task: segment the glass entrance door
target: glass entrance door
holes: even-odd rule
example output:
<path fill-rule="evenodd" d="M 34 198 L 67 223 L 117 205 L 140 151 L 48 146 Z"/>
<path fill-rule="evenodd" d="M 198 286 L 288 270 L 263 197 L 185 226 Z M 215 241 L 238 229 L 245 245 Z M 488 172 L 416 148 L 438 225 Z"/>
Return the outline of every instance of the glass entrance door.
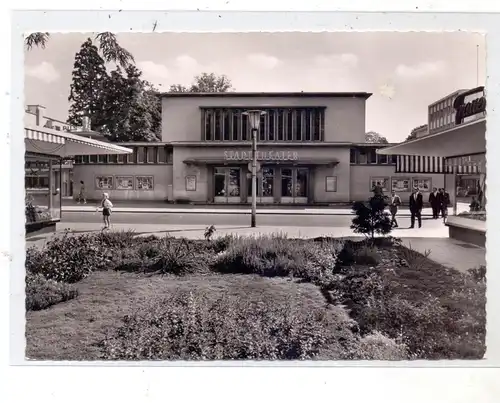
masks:
<path fill-rule="evenodd" d="M 281 203 L 289 203 L 306 204 L 308 200 L 309 174 L 309 168 L 281 168 Z"/>
<path fill-rule="evenodd" d="M 214 203 L 241 203 L 240 168 L 226 167 L 214 168 Z"/>
<path fill-rule="evenodd" d="M 262 167 L 260 172 L 257 175 L 257 203 L 262 203 L 269 204 L 274 203 L 274 186 L 275 168 L 269 167 Z M 247 182 L 248 184 L 248 195 L 247 200 L 250 204 L 252 201 L 252 181 L 250 176 Z"/>

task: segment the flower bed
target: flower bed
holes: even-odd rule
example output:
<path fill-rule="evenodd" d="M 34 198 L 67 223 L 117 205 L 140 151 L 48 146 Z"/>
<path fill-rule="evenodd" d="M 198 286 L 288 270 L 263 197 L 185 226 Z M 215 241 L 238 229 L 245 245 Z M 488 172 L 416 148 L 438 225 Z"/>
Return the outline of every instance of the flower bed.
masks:
<path fill-rule="evenodd" d="M 306 240 L 288 239 L 281 235 L 254 238 L 228 237 L 199 241 L 169 238 L 136 237 L 130 231 L 76 236 L 68 234 L 47 244 L 43 250 L 29 249 L 26 264 L 27 272 L 56 284 L 74 284 L 79 294 L 75 299 L 50 309 L 70 310 L 73 303 L 84 300 L 85 312 L 100 312 L 105 317 L 119 308 L 121 315 L 115 315 L 101 327 L 93 328 L 82 316 L 75 324 L 86 336 L 86 341 L 94 339 L 93 347 L 79 345 L 79 351 L 93 351 L 85 358 L 77 354 L 66 359 L 401 359 L 482 358 L 485 348 L 485 285 L 483 271 L 474 271 L 472 276 L 442 267 L 421 254 L 403 247 L 395 238 L 356 242 L 328 239 Z M 29 315 L 28 350 L 43 351 L 37 328 L 53 321 L 54 329 L 51 339 L 64 338 L 57 315 L 40 311 Z M 114 292 L 133 295 L 136 291 L 130 280 L 131 275 L 139 285 L 148 282 L 147 292 L 138 299 L 121 297 Z M 278 288 L 269 293 L 262 291 L 264 285 Z M 237 279 L 236 285 L 226 286 L 226 279 Z M 103 287 L 102 297 L 92 298 Z M 287 298 L 275 298 L 276 293 L 285 294 Z M 323 303 L 312 302 L 322 295 Z M 43 316 L 43 325 L 36 321 Z"/>

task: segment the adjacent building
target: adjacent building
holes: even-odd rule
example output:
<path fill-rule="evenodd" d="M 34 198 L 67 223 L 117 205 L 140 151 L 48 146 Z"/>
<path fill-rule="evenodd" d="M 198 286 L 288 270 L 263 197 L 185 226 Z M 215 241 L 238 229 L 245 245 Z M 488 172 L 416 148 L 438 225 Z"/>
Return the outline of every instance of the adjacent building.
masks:
<path fill-rule="evenodd" d="M 162 95 L 162 141 L 157 143 L 130 143 L 121 144 L 134 150 L 130 155 L 88 155 L 75 158 L 74 183 L 84 180 L 89 198 L 99 198 L 103 191 L 112 192 L 113 200 L 140 200 L 191 203 L 247 204 L 251 202 L 251 185 L 249 163 L 251 159 L 251 131 L 245 111 L 255 108 L 264 111 L 260 124 L 257 157 L 259 164 L 257 198 L 259 204 L 327 205 L 367 199 L 376 183 L 388 192 L 394 189 L 404 197 L 410 194 L 412 186 L 418 186 L 425 192 L 444 185 L 444 161 L 426 170 L 409 175 L 405 172 L 396 172 L 397 156 L 378 155 L 376 150 L 387 145 L 365 143 L 365 118 L 366 102 L 372 94 L 363 92 L 343 93 L 322 92 L 310 93 L 244 93 L 233 92 L 204 94 L 194 93 L 170 93 Z"/>

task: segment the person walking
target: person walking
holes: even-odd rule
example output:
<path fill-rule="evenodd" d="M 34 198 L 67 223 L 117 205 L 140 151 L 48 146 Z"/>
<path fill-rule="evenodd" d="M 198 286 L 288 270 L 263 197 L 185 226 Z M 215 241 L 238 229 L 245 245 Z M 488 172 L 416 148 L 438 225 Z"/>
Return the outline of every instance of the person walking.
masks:
<path fill-rule="evenodd" d="M 418 188 L 414 188 L 410 197 L 409 204 L 411 216 L 411 224 L 410 228 L 415 228 L 415 219 L 417 219 L 419 228 L 421 228 L 422 224 L 422 219 L 421 214 L 423 206 L 423 197 Z"/>
<path fill-rule="evenodd" d="M 438 189 L 434 187 L 432 192 L 430 193 L 429 198 L 429 202 L 431 206 L 433 215 L 433 219 L 438 219 L 439 217 L 440 209 L 440 205 L 439 194 Z"/>
<path fill-rule="evenodd" d="M 439 196 L 440 212 L 443 219 L 443 222 L 445 222 L 448 214 L 448 207 L 450 204 L 450 197 L 448 192 L 446 192 L 444 188 L 440 188 L 439 191 Z"/>
<path fill-rule="evenodd" d="M 77 199 L 77 203 L 80 204 L 82 200 L 85 205 L 87 203 L 86 198 L 85 185 L 83 180 L 81 181 L 80 182 L 80 187 L 79 194 Z"/>
<path fill-rule="evenodd" d="M 103 197 L 101 201 L 100 206 L 102 209 L 104 227 L 103 230 L 108 229 L 110 229 L 110 222 L 111 210 L 113 206 L 112 202 L 109 199 L 109 194 L 107 193 L 103 193 Z M 96 209 L 99 210 L 99 207 Z"/>
<path fill-rule="evenodd" d="M 392 191 L 391 196 L 391 202 L 389 208 L 389 210 L 391 214 L 391 223 L 392 227 L 397 228 L 398 228 L 398 224 L 396 219 L 397 211 L 398 213 L 398 208 L 401 204 L 401 200 L 399 196 L 400 195 L 397 195 L 395 191 Z"/>

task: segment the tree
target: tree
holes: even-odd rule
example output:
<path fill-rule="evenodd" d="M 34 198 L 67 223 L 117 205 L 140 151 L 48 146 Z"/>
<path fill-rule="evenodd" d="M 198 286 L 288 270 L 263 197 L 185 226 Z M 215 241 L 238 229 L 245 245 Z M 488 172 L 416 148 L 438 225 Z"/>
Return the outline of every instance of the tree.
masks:
<path fill-rule="evenodd" d="M 389 234 L 392 229 L 391 221 L 389 213 L 386 211 L 387 201 L 384 196 L 374 191 L 374 195 L 366 202 L 358 201 L 353 204 L 353 211 L 355 216 L 350 227 L 354 232 L 363 234 L 373 242 L 376 234 L 383 235 Z"/>
<path fill-rule="evenodd" d="M 99 130 L 106 124 L 105 113 L 105 107 L 103 95 L 108 81 L 108 76 L 104 61 L 99 54 L 97 47 L 93 45 L 92 41 L 89 37 L 81 46 L 80 51 L 76 54 L 72 76 L 72 82 L 70 88 L 70 94 L 68 98 L 71 104 L 69 111 L 68 123 L 72 125 L 82 126 L 82 117 L 86 116 L 90 118 L 90 125 L 92 130 Z"/>
<path fill-rule="evenodd" d="M 412 128 L 412 130 L 405 140 L 406 141 L 412 140 L 416 138 L 417 138 L 417 134 L 418 132 L 424 130 L 422 129 L 427 129 L 427 124 L 426 124 L 415 127 L 413 130 Z"/>
<path fill-rule="evenodd" d="M 387 144 L 389 143 L 387 139 L 378 133 L 373 131 L 370 131 L 365 134 L 365 142 L 367 143 L 380 144 Z"/>
<path fill-rule="evenodd" d="M 135 62 L 133 55 L 124 48 L 120 46 L 117 40 L 116 35 L 110 32 L 103 32 L 96 35 L 95 38 L 99 45 L 99 51 L 106 62 L 114 62 L 123 67 L 126 67 L 130 64 L 136 63 Z M 45 48 L 50 37 L 49 33 L 36 32 L 29 35 L 25 39 L 25 45 L 28 50 L 30 50 L 34 47 L 38 47 Z"/>
<path fill-rule="evenodd" d="M 142 72 L 133 65 L 129 65 L 123 73 L 119 67 L 110 74 L 106 87 L 103 93 L 106 124 L 104 132 L 113 141 L 123 142 L 132 141 L 158 141 L 161 129 L 161 102 L 155 89 L 146 81 L 142 80 Z"/>
<path fill-rule="evenodd" d="M 201 93 L 215 93 L 228 92 L 233 88 L 230 80 L 227 76 L 223 75 L 218 76 L 214 73 L 203 73 L 195 77 L 193 83 L 188 87 L 184 86 L 180 84 L 175 84 L 170 86 L 169 92 L 174 93 L 182 93 L 186 92 Z"/>

